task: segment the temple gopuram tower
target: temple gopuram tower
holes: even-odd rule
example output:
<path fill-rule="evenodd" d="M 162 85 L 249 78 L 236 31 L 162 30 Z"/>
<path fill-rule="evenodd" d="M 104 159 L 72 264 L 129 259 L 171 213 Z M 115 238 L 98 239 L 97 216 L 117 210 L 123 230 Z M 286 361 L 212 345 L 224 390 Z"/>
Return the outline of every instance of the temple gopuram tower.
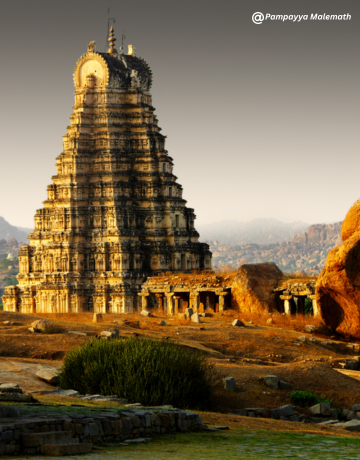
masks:
<path fill-rule="evenodd" d="M 185 206 L 186 202 L 182 197 L 182 188 L 173 172 L 173 161 L 165 149 L 165 137 L 160 132 L 150 93 L 152 74 L 148 63 L 133 54 L 131 44 L 129 55 L 118 54 L 114 47 L 115 38 L 111 29 L 110 47 L 107 53 L 96 52 L 93 41 L 89 44 L 87 53 L 80 58 L 74 70 L 75 103 L 67 132 L 63 140 L 63 150 L 56 160 L 57 173 L 48 187 L 44 207 L 36 211 L 34 231 L 29 235 L 30 245 L 22 247 L 19 256 L 20 266 L 19 285 L 7 287 L 3 296 L 4 310 L 25 313 L 42 313 L 91 312 L 125 313 L 141 309 L 141 299 L 138 295 L 146 278 L 168 271 L 189 271 L 211 268 L 211 253 L 207 244 L 198 242 L 199 235 L 194 227 L 194 210 Z"/>

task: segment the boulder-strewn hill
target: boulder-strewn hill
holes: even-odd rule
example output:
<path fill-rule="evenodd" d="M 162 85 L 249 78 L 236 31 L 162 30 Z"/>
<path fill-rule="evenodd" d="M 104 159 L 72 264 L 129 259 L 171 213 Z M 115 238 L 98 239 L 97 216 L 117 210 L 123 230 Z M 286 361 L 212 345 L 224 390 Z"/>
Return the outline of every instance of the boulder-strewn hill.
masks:
<path fill-rule="evenodd" d="M 249 243 L 262 244 L 275 243 L 279 243 L 283 241 L 290 241 L 294 235 L 303 233 L 308 227 L 308 223 L 300 222 L 284 223 L 275 219 L 255 219 L 249 222 L 225 221 L 204 225 L 195 225 L 201 236 L 201 240 L 217 241 L 221 245 L 241 245 Z"/>
<path fill-rule="evenodd" d="M 309 226 L 305 232 L 299 235 L 294 235 L 291 241 L 284 241 L 280 243 L 262 245 L 249 243 L 240 245 L 232 245 L 221 244 L 217 241 L 210 241 L 210 248 L 213 253 L 213 268 L 220 268 L 227 265 L 234 268 L 238 268 L 242 263 L 251 263 L 272 262 L 276 263 L 281 270 L 287 272 L 293 272 L 301 270 L 308 274 L 317 274 L 324 267 L 327 255 L 330 250 L 341 243 L 340 231 L 342 222 L 331 224 L 317 224 Z"/>
<path fill-rule="evenodd" d="M 4 218 L 0 216 L 0 240 L 3 239 L 7 241 L 11 238 L 15 238 L 18 241 L 22 242 L 26 242 L 27 240 L 28 233 L 19 229 L 16 227 L 8 223 Z"/>

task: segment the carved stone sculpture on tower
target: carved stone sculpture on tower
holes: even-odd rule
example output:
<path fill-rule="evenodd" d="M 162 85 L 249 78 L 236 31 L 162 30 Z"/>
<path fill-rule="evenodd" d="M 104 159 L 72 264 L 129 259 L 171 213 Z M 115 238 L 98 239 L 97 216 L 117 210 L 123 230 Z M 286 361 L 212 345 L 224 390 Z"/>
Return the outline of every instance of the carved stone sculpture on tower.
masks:
<path fill-rule="evenodd" d="M 54 313 L 83 311 L 119 313 L 141 309 L 141 298 L 138 294 L 145 279 L 165 271 L 211 269 L 211 255 L 208 245 L 197 241 L 199 236 L 194 227 L 194 210 L 185 206 L 186 202 L 182 197 L 182 189 L 173 173 L 173 161 L 165 149 L 165 137 L 160 132 L 150 93 L 152 74 L 148 64 L 142 59 L 133 55 L 118 54 L 114 47 L 114 38 L 112 32 L 109 53 L 96 52 L 93 41 L 88 47 L 88 52 L 79 59 L 74 71 L 75 105 L 63 143 L 63 150 L 56 160 L 57 173 L 48 187 L 44 208 L 37 210 L 35 217 L 35 230 L 29 235 L 30 245 L 22 247 L 19 256 L 20 266 L 19 285 L 7 287 L 3 299 L 5 310 L 25 313 L 44 312 Z"/>

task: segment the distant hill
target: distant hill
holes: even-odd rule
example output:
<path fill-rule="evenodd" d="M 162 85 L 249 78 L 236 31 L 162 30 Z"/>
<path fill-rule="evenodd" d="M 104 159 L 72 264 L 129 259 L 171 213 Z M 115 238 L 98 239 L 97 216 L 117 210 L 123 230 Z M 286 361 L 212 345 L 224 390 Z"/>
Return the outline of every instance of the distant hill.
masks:
<path fill-rule="evenodd" d="M 332 249 L 340 244 L 342 240 L 340 235 L 342 222 L 338 222 L 333 224 L 317 224 L 309 226 L 306 231 L 299 235 L 293 235 L 291 241 L 287 240 L 275 243 L 262 244 L 256 243 L 256 233 L 253 242 L 242 244 L 221 244 L 220 241 L 209 241 L 210 249 L 213 254 L 213 267 L 216 269 L 226 266 L 236 269 L 241 265 L 245 263 L 250 263 L 273 262 L 284 272 L 295 272 L 301 270 L 308 274 L 318 274 L 320 270 L 324 267 L 328 253 Z"/>
<path fill-rule="evenodd" d="M 279 243 L 285 241 L 291 241 L 294 236 L 305 232 L 309 224 L 301 222 L 284 223 L 275 219 L 255 219 L 248 222 L 241 222 L 229 220 L 205 225 L 195 225 L 200 234 L 200 240 L 204 242 L 215 242 L 219 245 L 241 245 L 249 243 L 256 244 L 260 244 Z"/>
<path fill-rule="evenodd" d="M 34 232 L 34 228 L 29 228 L 21 227 L 17 226 L 16 228 L 21 231 L 26 233 L 28 236 L 33 230 Z"/>
<path fill-rule="evenodd" d="M 7 222 L 4 218 L 0 216 L 0 240 L 3 239 L 7 241 L 11 238 L 15 238 L 18 242 L 26 242 L 27 240 L 28 234 L 31 232 L 23 231 L 23 230 L 16 227 Z"/>

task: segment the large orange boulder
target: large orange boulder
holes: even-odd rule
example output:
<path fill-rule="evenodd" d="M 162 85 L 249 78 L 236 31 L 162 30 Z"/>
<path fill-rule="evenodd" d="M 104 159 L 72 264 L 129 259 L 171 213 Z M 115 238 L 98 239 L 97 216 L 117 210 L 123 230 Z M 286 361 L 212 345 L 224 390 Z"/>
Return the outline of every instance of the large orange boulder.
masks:
<path fill-rule="evenodd" d="M 231 292 L 232 296 L 232 307 L 242 312 L 253 312 L 276 311 L 276 306 L 275 295 L 272 291 L 277 287 L 279 279 L 283 276 L 282 271 L 273 263 L 262 263 L 258 264 L 245 264 L 240 267 L 233 283 Z"/>
<path fill-rule="evenodd" d="M 317 281 L 316 288 L 316 300 L 320 315 L 325 325 L 338 332 L 343 334 L 355 336 L 360 336 L 360 200 L 358 200 L 349 211 L 343 223 L 341 231 L 343 242 L 341 245 L 333 249 L 328 255 L 326 264 Z"/>
<path fill-rule="evenodd" d="M 347 214 L 343 222 L 341 229 L 341 235 L 342 241 L 345 241 L 351 236 L 358 231 L 360 231 L 360 199 L 354 203 L 354 204 L 350 209 Z"/>

